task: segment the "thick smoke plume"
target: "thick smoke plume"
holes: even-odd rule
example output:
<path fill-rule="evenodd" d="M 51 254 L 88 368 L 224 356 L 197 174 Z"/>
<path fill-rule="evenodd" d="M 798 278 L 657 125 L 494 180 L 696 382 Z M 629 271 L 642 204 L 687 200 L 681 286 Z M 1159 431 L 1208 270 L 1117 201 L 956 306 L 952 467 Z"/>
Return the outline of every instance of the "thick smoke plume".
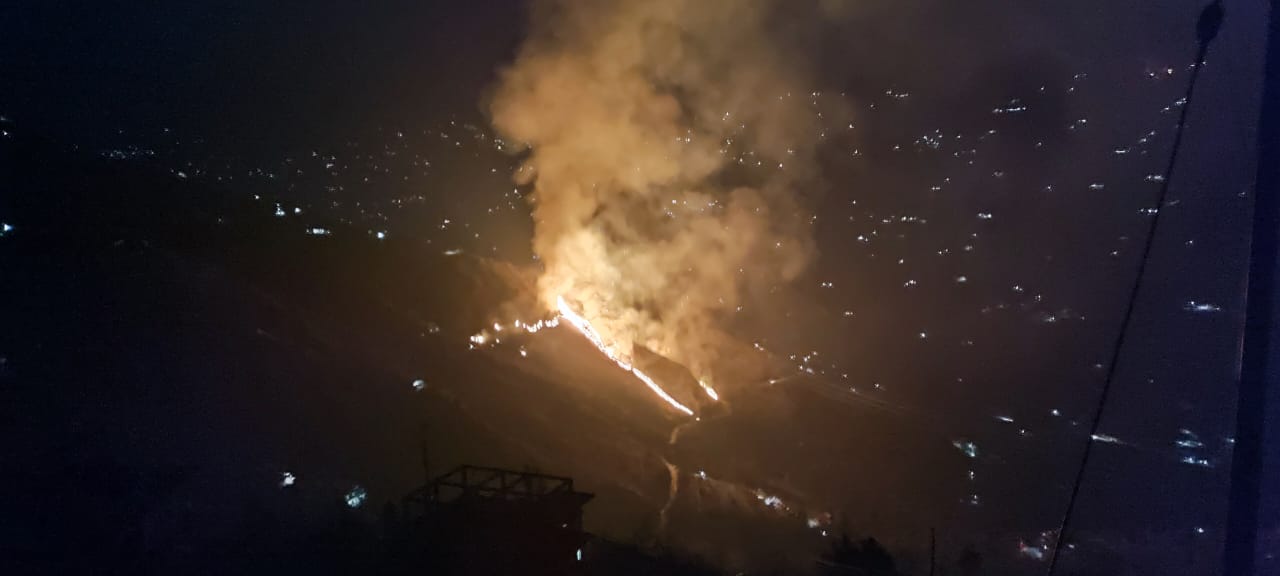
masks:
<path fill-rule="evenodd" d="M 803 185 L 811 181 L 820 129 L 810 85 L 788 42 L 769 32 L 793 3 L 740 0 L 549 0 L 535 4 L 529 36 L 511 67 L 503 70 L 489 106 L 493 123 L 505 141 L 528 155 L 516 178 L 520 184 L 532 184 L 535 226 L 534 250 L 545 267 L 537 285 L 539 301 L 551 311 L 561 296 L 590 321 L 614 349 L 627 353 L 642 344 L 687 366 L 697 377 L 713 381 L 726 337 L 725 326 L 752 287 L 766 289 L 795 278 L 812 258 L 810 215 L 796 202 Z"/>

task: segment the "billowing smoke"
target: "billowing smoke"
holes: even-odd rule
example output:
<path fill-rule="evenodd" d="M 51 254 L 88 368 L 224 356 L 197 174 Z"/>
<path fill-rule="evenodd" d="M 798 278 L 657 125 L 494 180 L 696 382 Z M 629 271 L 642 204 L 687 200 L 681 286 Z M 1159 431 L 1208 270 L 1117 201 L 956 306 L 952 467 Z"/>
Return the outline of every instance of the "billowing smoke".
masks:
<path fill-rule="evenodd" d="M 725 327 L 751 286 L 765 290 L 795 278 L 813 257 L 810 216 L 797 200 L 814 173 L 815 148 L 822 138 L 811 85 L 791 45 L 770 31 L 794 3 L 744 0 L 548 0 L 535 4 L 530 32 L 513 65 L 502 71 L 490 104 L 491 120 L 505 142 L 528 155 L 516 176 L 520 184 L 532 184 L 535 226 L 534 250 L 545 267 L 537 285 L 539 300 L 551 311 L 560 296 L 591 322 L 612 348 L 627 353 L 642 344 L 687 366 L 699 378 L 713 380 L 726 336 Z"/>

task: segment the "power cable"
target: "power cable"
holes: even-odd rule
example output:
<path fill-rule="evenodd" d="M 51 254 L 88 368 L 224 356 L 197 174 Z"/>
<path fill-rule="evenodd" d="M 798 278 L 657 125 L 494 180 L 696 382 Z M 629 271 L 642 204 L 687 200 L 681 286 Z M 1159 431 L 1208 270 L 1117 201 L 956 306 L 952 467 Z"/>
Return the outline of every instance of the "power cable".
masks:
<path fill-rule="evenodd" d="M 1198 49 L 1187 87 L 1168 162 L 1157 198 L 1156 209 L 1149 225 L 1135 279 L 1131 287 L 1120 330 L 1113 347 L 1104 382 L 1090 426 L 1089 432 L 1068 502 L 1051 553 L 1047 572 L 1049 576 L 1055 576 L 1060 556 L 1060 549 L 1068 535 L 1083 479 L 1092 453 L 1092 449 L 1117 371 L 1120 356 L 1130 329 L 1137 300 L 1142 288 L 1160 217 L 1163 211 L 1181 146 L 1182 138 L 1195 87 L 1209 47 L 1219 31 L 1224 17 L 1223 0 L 1215 0 L 1201 11 L 1197 24 Z"/>

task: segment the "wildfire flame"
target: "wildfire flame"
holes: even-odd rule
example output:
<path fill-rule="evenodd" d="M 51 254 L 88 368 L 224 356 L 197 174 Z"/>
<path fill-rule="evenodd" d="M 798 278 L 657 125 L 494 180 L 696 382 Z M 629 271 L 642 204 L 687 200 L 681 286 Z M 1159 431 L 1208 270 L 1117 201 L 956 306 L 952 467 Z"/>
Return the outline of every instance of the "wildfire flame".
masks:
<path fill-rule="evenodd" d="M 562 296 L 557 296 L 557 306 L 560 317 L 565 319 L 585 337 L 601 352 L 622 369 L 629 372 L 646 385 L 660 398 L 675 409 L 692 416 L 695 412 L 671 396 L 664 390 L 650 377 L 642 371 L 636 368 L 626 359 L 602 339 L 587 319 L 573 311 Z M 704 384 L 703 386 L 713 398 L 716 398 L 715 392 Z"/>

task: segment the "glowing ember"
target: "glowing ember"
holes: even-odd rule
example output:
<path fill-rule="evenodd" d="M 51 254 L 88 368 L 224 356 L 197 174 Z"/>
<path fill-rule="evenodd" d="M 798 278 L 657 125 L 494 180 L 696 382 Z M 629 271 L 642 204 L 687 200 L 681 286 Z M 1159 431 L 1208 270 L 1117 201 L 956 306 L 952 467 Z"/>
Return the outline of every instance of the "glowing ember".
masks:
<path fill-rule="evenodd" d="M 608 358 L 624 370 L 629 372 L 651 389 L 654 393 L 671 406 L 688 415 L 693 415 L 693 411 L 672 397 L 651 378 L 643 372 L 633 366 L 612 348 L 603 341 L 588 321 L 571 309 L 562 297 L 557 297 L 557 305 L 560 315 L 571 324 Z M 714 398 L 716 393 L 704 384 L 704 388 Z"/>

